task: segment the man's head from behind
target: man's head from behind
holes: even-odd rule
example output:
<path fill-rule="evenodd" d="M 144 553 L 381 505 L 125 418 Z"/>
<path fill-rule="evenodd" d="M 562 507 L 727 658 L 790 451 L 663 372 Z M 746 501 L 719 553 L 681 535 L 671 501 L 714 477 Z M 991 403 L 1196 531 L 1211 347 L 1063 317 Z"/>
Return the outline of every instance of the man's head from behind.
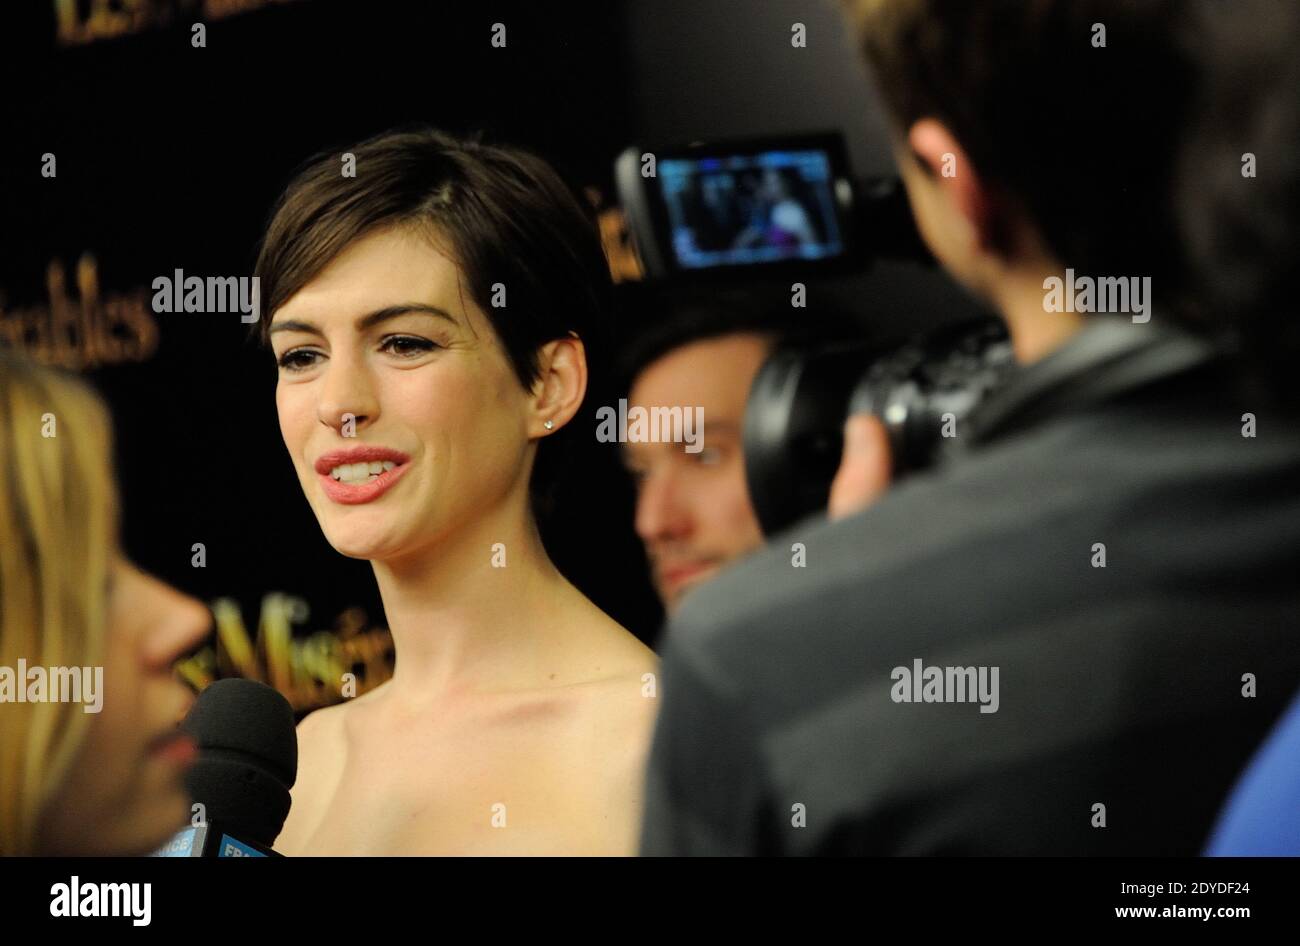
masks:
<path fill-rule="evenodd" d="M 1043 276 L 1069 269 L 1095 279 L 1150 277 L 1157 308 L 1174 312 L 1185 302 L 1185 269 L 1176 219 L 1177 169 L 1204 78 L 1204 60 L 1211 54 L 1200 30 L 1199 0 L 845 0 L 891 117 L 896 154 L 922 236 L 948 272 L 1007 316 L 1022 359 L 1038 357 L 1078 325 L 1078 318 L 1050 319 L 1043 306 Z"/>
<path fill-rule="evenodd" d="M 762 364 L 777 344 L 795 342 L 810 334 L 798 324 L 809 317 L 792 311 L 785 296 L 783 305 L 766 303 L 755 293 L 696 291 L 678 294 L 641 292 L 634 307 L 645 325 L 627 351 L 622 370 L 630 422 L 639 409 L 651 418 L 655 408 L 680 409 L 683 416 L 702 418 L 702 438 L 690 443 L 630 437 L 622 446 L 624 461 L 637 486 L 635 528 L 645 547 L 655 589 L 670 612 L 688 590 L 713 576 L 725 565 L 762 545 L 763 537 L 750 500 L 745 474 L 742 428 L 748 392 Z"/>

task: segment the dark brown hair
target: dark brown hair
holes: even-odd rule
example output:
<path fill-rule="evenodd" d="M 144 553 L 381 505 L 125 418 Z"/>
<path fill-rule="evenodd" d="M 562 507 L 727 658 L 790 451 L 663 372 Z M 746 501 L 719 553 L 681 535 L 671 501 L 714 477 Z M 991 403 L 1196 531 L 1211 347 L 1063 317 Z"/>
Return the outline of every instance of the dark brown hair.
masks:
<path fill-rule="evenodd" d="M 933 117 L 950 129 L 985 182 L 1026 209 L 1050 249 L 1063 264 L 1091 274 L 1166 276 L 1176 264 L 1178 244 L 1174 208 L 1174 172 L 1200 73 L 1184 42 L 1183 0 L 846 0 L 892 117 L 903 131 L 920 118 Z M 1093 47 L 1094 23 L 1105 26 L 1105 48 Z"/>
<path fill-rule="evenodd" d="M 1210 65 L 1210 90 L 1193 126 L 1196 147 L 1188 148 L 1181 173 L 1180 215 L 1187 236 L 1194 312 L 1199 322 L 1232 330 L 1251 372 L 1290 407 L 1300 406 L 1300 392 L 1295 383 L 1295 364 L 1300 351 L 1300 325 L 1293 316 L 1294 275 L 1300 268 L 1300 128 L 1300 11 L 1294 3 L 1237 0 L 1231 4 L 1215 4 L 1206 11 L 1215 45 Z M 1258 166 L 1256 176 L 1242 173 L 1247 156 Z"/>
<path fill-rule="evenodd" d="M 1300 164 L 1293 151 L 1298 118 L 1296 88 L 1300 17 L 1291 3 L 1266 0 L 867 0 L 846 0 L 894 121 L 903 129 L 929 115 L 949 127 L 983 177 L 1021 202 L 1060 261 L 1093 275 L 1151 275 L 1159 306 L 1173 318 L 1244 350 L 1250 372 L 1294 400 L 1293 363 L 1300 349 L 1300 331 L 1288 315 L 1291 273 L 1296 266 Z M 1259 181 L 1241 174 L 1246 152 L 1259 158 Z M 1106 47 L 1093 48 L 1094 23 L 1106 26 Z"/>
<path fill-rule="evenodd" d="M 611 297 L 611 278 L 593 216 L 544 160 L 521 149 L 458 137 L 428 128 L 390 131 L 348 148 L 315 156 L 297 173 L 272 210 L 255 267 L 262 299 L 260 333 L 265 342 L 273 314 L 355 240 L 384 227 L 410 225 L 445 243 L 461 271 L 468 294 L 489 319 L 523 388 L 530 389 L 539 376 L 538 349 L 548 341 L 577 335 L 584 342 L 590 373 L 595 375 L 604 359 L 602 350 Z M 573 423 L 541 441 L 532 478 L 535 506 L 543 513 L 560 457 L 574 440 L 582 409 Z M 508 306 L 497 309 L 490 304 L 494 282 L 506 286 Z M 355 177 L 343 176 L 341 157 L 345 151 L 355 156 Z"/>

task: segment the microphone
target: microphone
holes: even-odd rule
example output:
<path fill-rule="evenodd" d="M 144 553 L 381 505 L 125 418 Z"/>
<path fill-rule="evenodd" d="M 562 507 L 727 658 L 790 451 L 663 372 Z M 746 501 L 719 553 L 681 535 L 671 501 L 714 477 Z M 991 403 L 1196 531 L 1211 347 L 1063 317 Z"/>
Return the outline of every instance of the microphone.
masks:
<path fill-rule="evenodd" d="M 270 849 L 282 828 L 292 803 L 289 790 L 296 780 L 298 754 L 293 710 L 287 700 L 275 689 L 253 680 L 233 678 L 213 682 L 200 694 L 180 728 L 193 738 L 198 748 L 198 760 L 186 774 L 186 785 L 194 801 L 202 805 L 194 824 L 178 833 L 153 856 L 195 857 L 282 856 Z"/>

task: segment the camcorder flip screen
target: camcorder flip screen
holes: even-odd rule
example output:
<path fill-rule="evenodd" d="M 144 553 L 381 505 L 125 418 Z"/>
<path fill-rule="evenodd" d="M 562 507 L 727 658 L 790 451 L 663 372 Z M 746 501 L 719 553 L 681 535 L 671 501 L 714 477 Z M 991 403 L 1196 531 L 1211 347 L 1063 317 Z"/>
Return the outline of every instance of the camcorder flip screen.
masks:
<path fill-rule="evenodd" d="M 853 189 L 847 173 L 843 141 L 836 133 L 694 146 L 655 152 L 627 149 L 615 165 L 621 198 L 648 274 L 656 277 L 796 265 L 801 267 L 842 264 L 850 254 Z"/>

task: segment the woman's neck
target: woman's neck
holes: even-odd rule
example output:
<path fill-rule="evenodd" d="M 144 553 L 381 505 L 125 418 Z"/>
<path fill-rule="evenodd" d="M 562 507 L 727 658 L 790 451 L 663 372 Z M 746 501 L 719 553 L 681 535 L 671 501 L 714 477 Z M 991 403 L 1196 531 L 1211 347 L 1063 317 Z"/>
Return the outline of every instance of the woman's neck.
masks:
<path fill-rule="evenodd" d="M 485 517 L 403 559 L 372 562 L 394 643 L 396 660 L 391 693 L 407 705 L 424 705 L 435 699 L 476 692 L 521 689 L 539 685 L 547 666 L 557 658 L 560 608 L 576 591 L 558 571 L 545 552 L 539 533 L 525 503 L 518 509 L 500 509 L 497 515 Z"/>

